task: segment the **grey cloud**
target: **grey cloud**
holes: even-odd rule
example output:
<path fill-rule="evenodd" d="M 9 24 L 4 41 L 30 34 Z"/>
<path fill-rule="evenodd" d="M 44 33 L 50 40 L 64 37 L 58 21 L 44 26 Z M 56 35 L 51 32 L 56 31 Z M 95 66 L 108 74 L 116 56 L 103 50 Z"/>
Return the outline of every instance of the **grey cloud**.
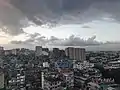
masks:
<path fill-rule="evenodd" d="M 58 38 L 53 36 L 51 36 L 51 39 L 50 37 L 49 42 L 53 42 L 61 39 Z"/>
<path fill-rule="evenodd" d="M 24 42 L 21 41 L 11 41 L 12 44 L 20 44 Z"/>
<path fill-rule="evenodd" d="M 90 38 L 89 38 L 86 40 L 83 39 L 79 37 L 72 35 L 70 37 L 66 39 L 64 39 L 60 40 L 62 39 L 56 40 L 57 41 L 53 43 L 53 45 L 56 44 L 54 45 L 68 46 L 91 46 L 94 45 L 92 46 L 97 45 L 103 44 L 95 40 L 96 38 L 96 36 L 94 36 Z"/>
<path fill-rule="evenodd" d="M 45 24 L 43 23 L 49 22 L 54 23 L 58 23 L 61 18 L 64 18 L 62 22 L 60 23 L 64 23 L 64 20 L 69 20 L 77 18 L 76 20 L 78 19 L 78 21 L 74 21 L 73 22 L 73 23 L 77 22 L 86 21 L 92 20 L 97 18 L 100 17 L 105 14 L 108 13 L 113 15 L 113 18 L 119 18 L 119 14 L 120 14 L 119 10 L 120 6 L 120 1 L 118 0 L 10 0 L 12 5 L 13 5 L 24 13 L 28 18 L 28 19 L 32 21 L 38 25 Z M 70 17 L 73 16 L 73 18 Z M 68 23 L 70 22 L 65 22 Z M 112 5 L 112 9 L 111 7 Z"/>
<path fill-rule="evenodd" d="M 17 35 L 25 32 L 21 29 L 24 27 L 28 26 L 29 24 L 29 22 L 31 22 L 37 25 L 41 25 L 45 24 L 46 25 L 50 25 L 53 27 L 60 24 L 65 24 L 74 23 L 72 24 L 79 23 L 83 23 L 93 21 L 91 20 L 101 19 L 101 17 L 108 17 L 108 15 L 112 15 L 111 16 L 110 18 L 114 18 L 115 20 L 120 21 L 120 10 L 119 12 L 120 4 L 120 0 L 0 0 L 0 27 L 3 28 L 3 31 L 9 34 L 13 35 Z M 46 23 L 50 23 L 51 24 L 46 24 Z"/>
<path fill-rule="evenodd" d="M 81 27 L 83 28 L 92 28 L 89 26 L 85 25 L 83 26 Z"/>
<path fill-rule="evenodd" d="M 27 25 L 27 23 L 23 23 L 23 21 L 27 22 L 23 14 L 17 9 L 10 4 L 9 4 L 8 0 L 0 0 L 0 27 L 2 30 L 4 32 L 11 35 L 17 35 L 24 32 L 22 29 L 23 27 Z"/>
<path fill-rule="evenodd" d="M 25 45 L 32 44 L 30 45 L 34 44 L 38 44 L 42 45 L 46 44 L 47 39 L 43 36 L 42 37 L 39 33 L 36 33 L 32 34 L 28 34 L 27 37 L 29 38 L 23 41 L 11 41 L 11 44 L 27 44 Z"/>
<path fill-rule="evenodd" d="M 96 38 L 96 36 L 91 37 L 86 40 L 83 39 L 79 37 L 72 35 L 68 38 L 64 39 L 60 39 L 56 37 L 52 36 L 50 37 L 52 38 L 48 39 L 45 37 L 37 33 L 33 34 L 30 34 L 28 39 L 24 41 L 11 41 L 12 44 L 27 44 L 42 45 L 48 45 L 52 46 L 50 45 L 57 46 L 88 46 L 101 45 L 102 43 L 95 40 Z"/>
<path fill-rule="evenodd" d="M 108 41 L 104 44 L 120 44 L 120 42 L 118 41 Z"/>

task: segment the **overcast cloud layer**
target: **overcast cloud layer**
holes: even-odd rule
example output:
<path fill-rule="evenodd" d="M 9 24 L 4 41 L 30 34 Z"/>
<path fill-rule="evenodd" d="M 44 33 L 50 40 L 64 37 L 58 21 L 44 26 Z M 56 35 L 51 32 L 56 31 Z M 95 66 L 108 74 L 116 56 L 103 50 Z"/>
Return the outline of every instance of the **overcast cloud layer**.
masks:
<path fill-rule="evenodd" d="M 61 24 L 65 24 L 74 23 L 72 24 L 79 23 L 83 23 L 93 21 L 91 20 L 101 19 L 101 17 L 108 17 L 113 18 L 118 21 L 120 20 L 120 9 L 119 11 L 120 5 L 120 0 L 0 0 L 0 25 L 3 31 L 11 35 L 17 35 L 21 33 L 24 33 L 22 29 L 22 28 L 27 26 L 31 24 L 41 25 L 45 24 L 53 26 Z"/>
<path fill-rule="evenodd" d="M 106 42 L 100 42 L 96 40 L 96 37 L 98 36 L 93 36 L 89 38 L 85 39 L 83 39 L 80 37 L 73 35 L 67 38 L 62 38 L 62 39 L 58 37 L 52 36 L 49 38 L 39 34 L 40 33 L 30 34 L 27 33 L 22 29 L 31 25 L 35 25 L 39 26 L 44 25 L 42 26 L 56 27 L 60 25 L 64 25 L 69 24 L 71 25 L 88 23 L 92 21 L 98 20 L 102 21 L 107 20 L 105 21 L 116 23 L 120 23 L 120 0 L 0 0 L 0 33 L 3 32 L 5 32 L 7 36 L 8 34 L 11 36 L 16 36 L 20 34 L 26 34 L 27 38 L 26 40 L 19 40 L 21 41 L 14 40 L 10 42 L 12 44 L 16 46 L 22 45 L 23 46 L 39 45 L 60 46 L 89 46 L 93 49 L 97 49 L 101 48 L 98 46 L 101 46 L 103 50 L 106 48 L 110 49 L 110 47 L 116 47 L 116 49 L 118 49 L 117 47 L 120 46 L 120 42 L 110 42 L 112 41 Z M 89 25 L 83 25 L 82 29 L 91 29 L 93 28 Z M 0 35 L 1 38 L 7 38 L 6 36 L 2 35 Z M 92 47 L 96 47 L 97 48 L 92 48 Z M 110 28 L 105 28 L 108 29 Z"/>

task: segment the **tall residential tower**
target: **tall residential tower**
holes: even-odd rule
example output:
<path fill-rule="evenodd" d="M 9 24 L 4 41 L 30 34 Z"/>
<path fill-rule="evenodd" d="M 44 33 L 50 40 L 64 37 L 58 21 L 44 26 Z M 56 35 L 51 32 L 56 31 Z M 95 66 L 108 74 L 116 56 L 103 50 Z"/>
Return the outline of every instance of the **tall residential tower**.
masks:
<path fill-rule="evenodd" d="M 66 56 L 67 56 L 71 59 L 82 61 L 84 61 L 86 59 L 85 50 L 84 48 L 79 48 L 69 47 L 65 49 Z"/>

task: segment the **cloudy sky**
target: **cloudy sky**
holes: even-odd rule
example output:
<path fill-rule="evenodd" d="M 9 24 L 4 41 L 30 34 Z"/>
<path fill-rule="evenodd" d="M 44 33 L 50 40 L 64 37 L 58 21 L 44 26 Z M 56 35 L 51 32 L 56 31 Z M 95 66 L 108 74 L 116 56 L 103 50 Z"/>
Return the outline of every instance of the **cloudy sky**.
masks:
<path fill-rule="evenodd" d="M 119 36 L 120 30 L 120 0 L 0 0 L 0 42 L 1 46 L 3 46 L 7 49 L 11 48 L 20 47 L 34 48 L 35 45 L 40 45 L 48 47 L 56 47 L 61 46 L 59 47 L 72 46 L 77 46 L 84 47 L 89 50 L 120 50 L 120 34 Z"/>

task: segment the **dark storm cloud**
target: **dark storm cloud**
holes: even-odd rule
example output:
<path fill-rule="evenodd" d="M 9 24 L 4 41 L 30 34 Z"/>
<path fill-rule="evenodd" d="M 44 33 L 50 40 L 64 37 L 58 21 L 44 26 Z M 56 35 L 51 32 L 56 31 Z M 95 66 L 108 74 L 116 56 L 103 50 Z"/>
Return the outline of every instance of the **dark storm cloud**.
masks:
<path fill-rule="evenodd" d="M 105 13 L 113 14 L 114 19 L 115 18 L 119 18 L 120 13 L 119 11 L 120 5 L 120 1 L 118 0 L 11 0 L 11 4 L 13 5 L 20 10 L 27 16 L 29 20 L 33 21 L 35 24 L 40 25 L 49 22 L 54 23 L 58 23 L 62 16 L 64 17 L 64 15 L 68 16 L 68 17 L 73 16 L 74 16 L 74 18 L 78 18 L 83 21 L 87 21 L 83 19 L 85 19 L 86 18 L 88 21 L 93 19 L 96 18 L 97 18 Z M 65 21 L 67 18 L 67 17 L 65 17 Z M 69 20 L 72 19 L 72 18 L 69 18 Z M 85 14 L 85 17 L 84 16 Z M 76 17 L 77 16 L 79 17 Z"/>
<path fill-rule="evenodd" d="M 48 25 L 50 25 L 53 27 L 57 26 L 55 25 L 58 24 L 65 24 L 74 23 L 72 24 L 78 23 L 82 23 L 89 22 L 93 20 L 99 19 L 102 17 L 109 15 L 111 15 L 111 18 L 113 18 L 119 21 L 120 21 L 120 9 L 119 11 L 120 5 L 120 0 L 0 0 L 0 27 L 3 28 L 3 31 L 9 34 L 13 35 L 17 35 L 24 32 L 21 28 L 28 26 L 28 23 L 31 22 L 37 25 L 42 25 L 48 23 L 53 23 Z"/>
<path fill-rule="evenodd" d="M 0 27 L 2 30 L 4 32 L 11 35 L 17 35 L 24 32 L 21 28 L 25 26 L 26 26 L 26 22 L 27 22 L 25 19 L 24 15 L 16 8 L 14 7 L 10 4 L 9 4 L 8 0 L 0 0 Z"/>

